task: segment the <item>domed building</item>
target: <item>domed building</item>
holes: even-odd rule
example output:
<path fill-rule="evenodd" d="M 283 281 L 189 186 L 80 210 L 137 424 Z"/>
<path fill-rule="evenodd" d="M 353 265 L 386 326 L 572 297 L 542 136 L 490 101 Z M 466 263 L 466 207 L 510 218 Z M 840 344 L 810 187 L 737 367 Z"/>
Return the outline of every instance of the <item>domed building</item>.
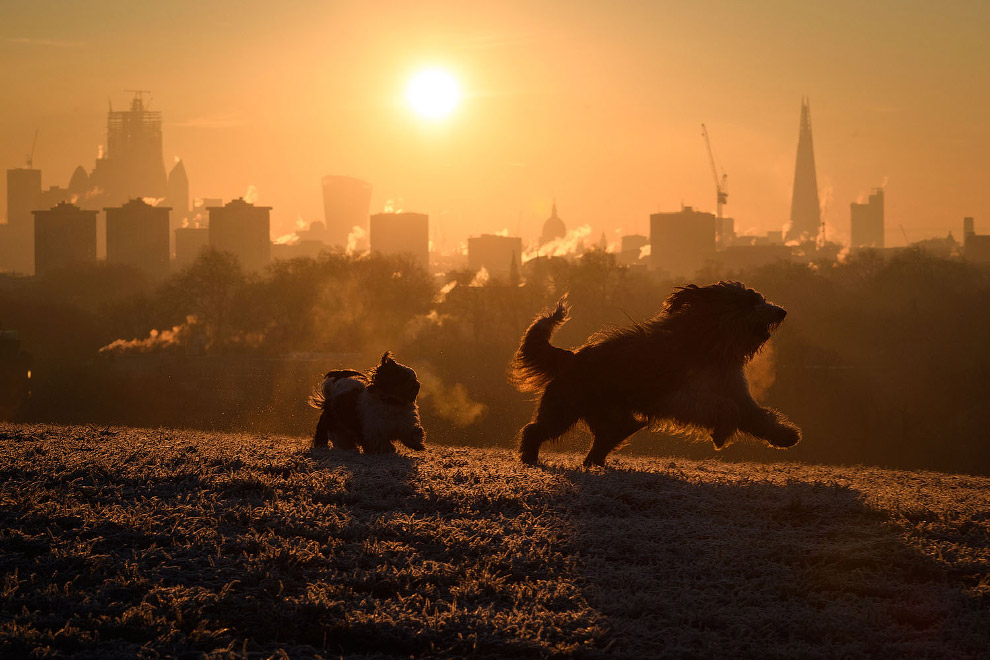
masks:
<path fill-rule="evenodd" d="M 544 223 L 540 239 L 538 244 L 541 246 L 554 240 L 562 238 L 566 235 L 566 227 L 563 221 L 558 217 L 556 203 L 554 202 L 552 208 L 552 212 L 550 217 Z"/>
<path fill-rule="evenodd" d="M 70 194 L 82 197 L 86 193 L 89 186 L 89 176 L 81 164 L 74 171 L 70 179 L 68 190 Z"/>

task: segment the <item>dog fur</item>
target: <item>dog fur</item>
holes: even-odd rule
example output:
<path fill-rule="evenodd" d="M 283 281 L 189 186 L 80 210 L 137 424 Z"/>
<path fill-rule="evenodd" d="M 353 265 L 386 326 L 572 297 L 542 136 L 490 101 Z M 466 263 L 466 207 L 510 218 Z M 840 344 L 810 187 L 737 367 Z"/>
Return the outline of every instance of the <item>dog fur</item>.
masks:
<path fill-rule="evenodd" d="M 313 448 L 326 447 L 329 441 L 336 448 L 352 450 L 360 449 L 367 453 L 391 453 L 395 451 L 393 443 L 396 439 L 416 451 L 424 449 L 425 432 L 420 422 L 416 398 L 421 388 L 414 369 L 394 361 L 390 352 L 385 352 L 379 365 L 365 373 L 353 370 L 336 370 L 328 372 L 321 384 L 309 399 L 310 406 L 322 410 L 313 439 Z"/>
<path fill-rule="evenodd" d="M 529 464 L 537 462 L 541 443 L 557 438 L 583 419 L 595 438 L 584 465 L 603 465 L 607 455 L 627 438 L 649 424 L 705 430 L 718 450 L 740 431 L 763 439 L 775 447 L 790 447 L 800 441 L 801 430 L 776 411 L 759 406 L 751 396 L 743 367 L 761 348 L 786 315 L 786 311 L 738 282 L 722 282 L 702 287 L 692 284 L 677 289 L 666 299 L 662 311 L 649 321 L 598 333 L 573 352 L 549 344 L 553 332 L 567 320 L 568 308 L 565 295 L 554 308 L 536 319 L 527 330 L 510 365 L 509 378 L 521 391 L 542 392 L 532 421 L 522 429 L 519 448 L 520 460 Z"/>

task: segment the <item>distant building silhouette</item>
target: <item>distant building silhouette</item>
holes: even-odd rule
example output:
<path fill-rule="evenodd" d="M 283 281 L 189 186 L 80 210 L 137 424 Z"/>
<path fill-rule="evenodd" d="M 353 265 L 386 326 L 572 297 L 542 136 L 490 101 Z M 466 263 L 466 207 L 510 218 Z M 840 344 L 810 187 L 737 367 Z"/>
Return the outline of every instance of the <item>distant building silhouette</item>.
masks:
<path fill-rule="evenodd" d="M 850 220 L 851 224 L 850 237 L 850 247 L 867 247 L 884 248 L 884 191 L 881 187 L 873 191 L 869 196 L 868 202 L 864 204 L 853 202 L 850 206 Z"/>
<path fill-rule="evenodd" d="M 173 265 L 173 271 L 181 270 L 191 265 L 203 250 L 209 246 L 209 230 L 207 226 L 179 227 L 174 230 L 175 252 L 175 259 Z"/>
<path fill-rule="evenodd" d="M 689 206 L 684 206 L 680 212 L 664 212 L 651 215 L 651 265 L 653 269 L 665 271 L 672 277 L 692 277 L 708 261 L 714 258 L 716 246 L 715 233 L 716 218 L 715 214 L 696 211 Z"/>
<path fill-rule="evenodd" d="M 347 245 L 349 235 L 355 226 L 367 231 L 368 226 L 372 188 L 371 184 L 356 178 L 345 176 L 329 175 L 323 177 L 322 184 L 325 218 L 326 241 L 329 245 L 343 247 Z"/>
<path fill-rule="evenodd" d="M 731 271 L 745 270 L 765 265 L 783 262 L 788 262 L 792 260 L 793 252 L 792 248 L 785 245 L 780 242 L 772 243 L 767 242 L 744 245 L 731 245 L 717 253 L 717 261 L 724 270 Z"/>
<path fill-rule="evenodd" d="M 25 168 L 7 169 L 7 223 L 3 244 L 0 244 L 0 257 L 4 268 L 23 274 L 35 274 L 34 256 L 34 217 L 31 212 L 41 208 L 41 170 Z"/>
<path fill-rule="evenodd" d="M 817 183 L 809 104 L 807 99 L 802 99 L 800 124 L 790 216 L 790 220 L 785 239 L 788 241 L 813 239 L 819 235 L 821 214 Z"/>
<path fill-rule="evenodd" d="M 136 92 L 128 111 L 108 111 L 107 128 L 106 181 L 100 182 L 107 193 L 107 203 L 119 204 L 131 198 L 144 197 L 162 198 L 167 195 L 167 180 L 163 159 L 162 136 L 162 112 L 146 110 L 141 90 Z"/>
<path fill-rule="evenodd" d="M 170 256 L 174 251 L 174 230 L 182 226 L 190 220 L 191 214 L 191 208 L 189 196 L 189 183 L 183 162 L 179 159 L 168 174 L 166 199 L 163 205 L 172 209 L 170 217 L 169 231 L 170 241 Z"/>
<path fill-rule="evenodd" d="M 553 202 L 551 216 L 544 222 L 541 235 L 539 241 L 539 245 L 541 246 L 552 241 L 566 236 L 566 227 L 564 222 L 558 217 L 556 203 Z"/>
<path fill-rule="evenodd" d="M 173 223 L 177 226 L 181 226 L 182 221 L 189 218 L 191 207 L 189 193 L 189 182 L 183 161 L 178 160 L 168 174 L 167 185 L 166 205 L 172 209 Z"/>
<path fill-rule="evenodd" d="M 974 217 L 965 217 L 963 221 L 963 243 L 962 254 L 965 260 L 980 263 L 990 263 L 990 235 L 979 235 L 975 233 Z"/>
<path fill-rule="evenodd" d="M 735 238 L 734 218 L 728 217 L 716 218 L 716 236 L 719 246 L 725 246 L 730 245 Z"/>
<path fill-rule="evenodd" d="M 96 263 L 96 217 L 98 212 L 94 210 L 84 210 L 70 203 L 64 202 L 48 210 L 38 210 L 32 211 L 35 221 L 35 269 L 37 277 L 43 277 L 58 269 L 74 265 Z"/>
<path fill-rule="evenodd" d="M 237 256 L 246 273 L 259 271 L 268 266 L 271 260 L 270 215 L 271 207 L 260 207 L 247 202 L 242 198 L 238 198 L 221 207 L 209 207 L 209 243 L 215 250 L 230 252 Z"/>
<path fill-rule="evenodd" d="M 406 212 L 398 213 L 378 213 L 370 216 L 370 248 L 372 253 L 391 255 L 405 254 L 425 268 L 429 270 L 429 216 L 425 214 Z"/>
<path fill-rule="evenodd" d="M 70 202 L 75 203 L 73 200 L 74 197 L 68 188 L 64 188 L 53 185 L 42 191 L 40 197 L 37 209 L 45 209 L 50 208 L 64 202 Z M 97 210 L 95 209 L 87 209 L 90 210 Z"/>
<path fill-rule="evenodd" d="M 492 278 L 508 279 L 513 270 L 518 276 L 521 265 L 522 239 L 518 237 L 513 237 L 484 234 L 479 237 L 468 237 L 468 268 L 474 271 L 479 271 L 483 266 Z"/>
<path fill-rule="evenodd" d="M 617 256 L 617 262 L 621 265 L 631 265 L 639 263 L 643 248 L 649 244 L 649 238 L 642 235 L 634 234 L 621 236 L 621 245 L 619 254 Z"/>
<path fill-rule="evenodd" d="M 78 204 L 82 206 L 89 190 L 89 176 L 83 166 L 79 165 L 74 170 L 69 182 L 68 189 L 68 193 L 76 198 Z"/>
<path fill-rule="evenodd" d="M 305 257 L 316 259 L 326 249 L 326 245 L 322 241 L 309 239 L 301 239 L 293 243 L 273 244 L 271 253 L 272 261 L 279 260 L 286 260 Z"/>
<path fill-rule="evenodd" d="M 106 209 L 107 262 L 111 264 L 125 264 L 133 266 L 146 272 L 153 278 L 162 279 L 168 275 L 170 268 L 170 240 L 169 221 L 170 211 L 168 207 L 152 206 L 139 199 L 129 201 L 120 207 Z"/>

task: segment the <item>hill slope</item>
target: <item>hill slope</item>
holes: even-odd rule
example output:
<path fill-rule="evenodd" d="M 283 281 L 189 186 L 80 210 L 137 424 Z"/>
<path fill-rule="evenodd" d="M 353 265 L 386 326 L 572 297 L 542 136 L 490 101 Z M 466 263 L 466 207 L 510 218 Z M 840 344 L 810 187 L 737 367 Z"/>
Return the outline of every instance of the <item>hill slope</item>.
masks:
<path fill-rule="evenodd" d="M 425 454 L 378 457 L 306 449 L 304 439 L 159 430 L 0 425 L 0 655 L 7 657 L 158 657 L 265 658 L 283 650 L 293 657 L 520 656 L 633 657 L 986 657 L 990 638 L 990 479 L 921 472 L 613 457 L 607 471 L 580 471 L 580 456 L 549 453 L 545 468 L 524 468 L 505 450 L 431 448 Z"/>

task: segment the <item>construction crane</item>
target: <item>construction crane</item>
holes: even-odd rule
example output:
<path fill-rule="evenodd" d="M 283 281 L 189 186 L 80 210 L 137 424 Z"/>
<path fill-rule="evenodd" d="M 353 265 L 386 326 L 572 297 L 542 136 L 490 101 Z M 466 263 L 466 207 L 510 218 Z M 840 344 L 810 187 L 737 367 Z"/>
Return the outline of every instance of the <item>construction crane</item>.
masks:
<path fill-rule="evenodd" d="M 717 212 L 716 217 L 722 219 L 722 208 L 727 202 L 727 174 L 716 163 L 706 126 L 702 123 L 702 135 L 705 140 L 707 150 L 709 157 L 717 195 Z M 721 176 L 718 174 L 721 169 Z"/>
<path fill-rule="evenodd" d="M 30 153 L 26 155 L 26 163 L 28 169 L 33 169 L 33 155 L 35 150 L 37 139 L 38 133 L 38 129 L 36 129 L 34 136 Z"/>

